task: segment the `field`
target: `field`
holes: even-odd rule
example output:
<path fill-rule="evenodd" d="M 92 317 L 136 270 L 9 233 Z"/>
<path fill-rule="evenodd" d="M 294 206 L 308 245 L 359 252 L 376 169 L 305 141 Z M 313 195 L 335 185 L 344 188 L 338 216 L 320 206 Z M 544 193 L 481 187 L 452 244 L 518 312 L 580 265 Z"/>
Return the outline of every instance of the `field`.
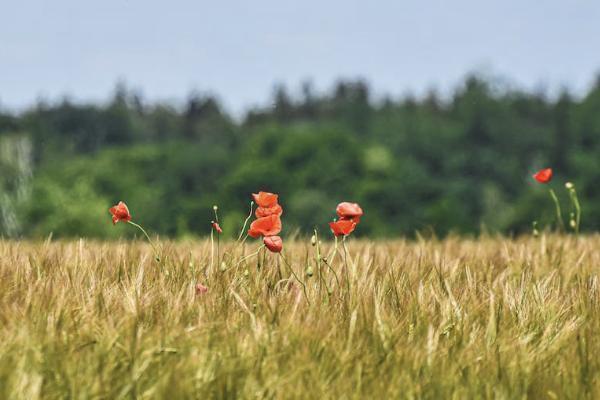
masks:
<path fill-rule="evenodd" d="M 210 241 L 161 242 L 162 263 L 155 262 L 151 248 L 142 242 L 94 242 L 90 241 L 26 242 L 0 241 L 0 399 L 72 398 L 85 399 L 152 398 L 424 398 L 432 399 L 501 398 L 600 398 L 600 236 L 544 236 L 511 239 L 497 237 L 380 241 L 348 240 L 348 258 L 343 251 L 327 260 L 335 274 L 321 261 L 321 277 L 311 240 L 285 242 L 284 254 L 305 283 L 308 299 L 281 259 L 270 253 L 239 263 L 243 252 L 250 255 L 258 245 L 221 244 L 219 255 L 226 254 L 224 269 L 215 263 Z M 206 284 L 208 292 L 196 294 L 195 283 Z M 332 243 L 323 243 L 322 256 L 330 254 Z M 311 278 L 304 273 L 310 263 L 314 272 Z"/>

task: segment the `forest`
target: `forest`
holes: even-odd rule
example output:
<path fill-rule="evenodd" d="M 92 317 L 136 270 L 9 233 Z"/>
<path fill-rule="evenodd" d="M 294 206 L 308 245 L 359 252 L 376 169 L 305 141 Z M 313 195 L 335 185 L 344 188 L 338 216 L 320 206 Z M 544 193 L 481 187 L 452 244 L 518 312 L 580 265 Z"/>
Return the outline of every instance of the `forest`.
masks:
<path fill-rule="evenodd" d="M 121 199 L 127 202 L 134 218 L 154 234 L 180 239 L 209 234 L 214 205 L 218 205 L 224 236 L 235 237 L 249 212 L 252 191 L 265 190 L 278 193 L 285 208 L 286 235 L 308 235 L 315 227 L 325 232 L 336 204 L 343 200 L 359 202 L 366 212 L 356 236 L 386 237 L 428 235 L 500 233 L 511 235 L 531 232 L 534 220 L 543 229 L 554 229 L 554 207 L 545 187 L 530 177 L 539 168 L 552 167 L 556 175 L 551 183 L 567 216 L 571 210 L 565 182 L 575 183 L 582 207 L 582 231 L 600 230 L 600 78 L 583 96 L 574 96 L 566 89 L 557 95 L 517 89 L 478 75 L 470 75 L 447 97 L 431 91 L 425 96 L 375 96 L 366 80 L 341 80 L 320 93 L 308 82 L 295 91 L 276 85 L 270 103 L 236 116 L 226 110 L 216 95 L 193 91 L 182 104 L 146 101 L 137 91 L 118 83 L 109 102 L 91 104 L 64 99 L 57 101 L 40 101 L 23 111 L 0 110 L 0 237 L 69 237 L 115 238 L 134 234 L 128 230 L 112 227 L 107 209 Z"/>

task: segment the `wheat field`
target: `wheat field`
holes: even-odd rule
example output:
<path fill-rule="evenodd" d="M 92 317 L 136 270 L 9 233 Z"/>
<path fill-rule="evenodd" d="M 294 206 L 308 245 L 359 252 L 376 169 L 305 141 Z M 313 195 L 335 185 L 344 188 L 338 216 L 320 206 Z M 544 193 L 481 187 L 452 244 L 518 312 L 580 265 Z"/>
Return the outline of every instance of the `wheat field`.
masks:
<path fill-rule="evenodd" d="M 600 398 L 600 286 L 600 235 L 574 236 L 544 235 L 511 239 L 496 237 L 381 241 L 349 240 L 347 250 L 331 255 L 332 242 L 320 245 L 321 260 L 309 239 L 285 242 L 284 254 L 300 279 L 306 283 L 306 293 L 277 255 L 268 253 L 242 260 L 242 253 L 249 255 L 258 245 L 221 244 L 218 256 L 210 241 L 160 242 L 161 262 L 155 261 L 151 248 L 142 242 L 45 241 L 29 242 L 0 241 L 0 399 L 240 398 L 359 398 L 464 399 L 469 398 L 532 399 Z M 195 293 L 198 281 L 208 287 L 207 293 Z M 307 267 L 314 269 L 311 278 L 306 273 Z M 225 259 L 221 267 L 216 257 Z"/>

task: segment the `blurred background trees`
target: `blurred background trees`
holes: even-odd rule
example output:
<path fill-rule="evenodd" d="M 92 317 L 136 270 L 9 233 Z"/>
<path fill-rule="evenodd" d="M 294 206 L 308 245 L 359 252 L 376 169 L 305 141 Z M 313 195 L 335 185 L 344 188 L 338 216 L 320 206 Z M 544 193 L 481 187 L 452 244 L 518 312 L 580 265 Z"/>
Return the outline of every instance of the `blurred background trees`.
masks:
<path fill-rule="evenodd" d="M 364 81 L 340 81 L 327 93 L 316 93 L 309 83 L 302 84 L 299 96 L 292 96 L 284 86 L 275 87 L 271 106 L 253 109 L 241 118 L 232 118 L 213 95 L 192 92 L 185 105 L 147 104 L 141 96 L 120 83 L 108 104 L 79 104 L 66 99 L 55 104 L 41 102 L 22 113 L 0 112 L 0 234 L 6 236 L 66 236 L 115 237 L 126 231 L 111 228 L 107 208 L 121 199 L 128 203 L 136 220 L 158 233 L 176 238 L 207 233 L 213 204 L 219 204 L 225 230 L 233 235 L 247 214 L 251 192 L 262 189 L 280 193 L 285 209 L 285 225 L 288 235 L 296 229 L 325 228 L 339 200 L 359 201 L 367 213 L 358 234 L 377 236 L 412 235 L 417 231 L 477 233 L 484 229 L 492 232 L 517 233 L 529 230 L 533 219 L 549 223 L 554 213 L 546 192 L 529 177 L 537 169 L 548 166 L 555 168 L 555 187 L 569 180 L 576 184 L 583 204 L 583 230 L 600 230 L 600 81 L 582 98 L 572 98 L 566 90 L 555 100 L 540 94 L 508 89 L 492 81 L 470 75 L 450 98 L 442 100 L 434 90 L 423 98 L 375 99 Z M 565 191 L 558 186 L 564 205 L 569 206 Z"/>

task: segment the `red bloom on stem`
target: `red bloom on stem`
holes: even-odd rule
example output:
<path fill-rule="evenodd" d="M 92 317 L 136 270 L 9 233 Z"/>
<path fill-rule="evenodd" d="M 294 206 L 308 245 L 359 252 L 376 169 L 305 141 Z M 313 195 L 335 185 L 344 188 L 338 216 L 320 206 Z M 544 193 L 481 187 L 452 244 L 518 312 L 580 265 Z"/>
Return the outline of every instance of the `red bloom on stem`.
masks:
<path fill-rule="evenodd" d="M 329 223 L 330 228 L 335 236 L 346 236 L 352 233 L 356 227 L 357 223 L 352 220 L 340 220 L 334 221 Z"/>
<path fill-rule="evenodd" d="M 112 215 L 113 225 L 121 221 L 128 222 L 132 219 L 131 215 L 127 206 L 124 202 L 120 201 L 118 204 L 110 208 L 109 211 Z"/>
<path fill-rule="evenodd" d="M 248 231 L 248 235 L 254 238 L 257 238 L 261 236 L 273 236 L 279 234 L 282 228 L 282 225 L 280 217 L 276 215 L 270 215 L 270 216 L 259 218 L 252 222 Z"/>
<path fill-rule="evenodd" d="M 280 236 L 269 236 L 268 237 L 264 237 L 263 242 L 266 247 L 272 252 L 277 253 L 281 252 L 283 247 L 283 242 Z"/>
<path fill-rule="evenodd" d="M 278 199 L 278 195 L 273 193 L 260 191 L 258 194 L 253 194 L 253 197 L 255 202 L 259 207 L 268 208 L 272 207 L 276 205 L 277 205 Z"/>
<path fill-rule="evenodd" d="M 212 228 L 220 234 L 222 233 L 222 229 L 218 223 L 214 221 L 211 221 Z"/>
<path fill-rule="evenodd" d="M 281 216 L 283 212 L 281 205 L 277 204 L 273 205 L 275 206 L 269 207 L 258 207 L 256 210 L 255 214 L 257 218 L 268 217 L 266 216 L 274 215 Z"/>
<path fill-rule="evenodd" d="M 548 183 L 552 180 L 553 172 L 551 168 L 546 168 L 539 171 L 533 175 L 533 178 L 538 182 L 544 184 Z"/>
<path fill-rule="evenodd" d="M 360 221 L 360 217 L 364 214 L 362 209 L 357 203 L 343 202 L 337 205 L 336 212 L 338 216 L 339 216 L 340 220 L 351 220 L 358 224 Z"/>

